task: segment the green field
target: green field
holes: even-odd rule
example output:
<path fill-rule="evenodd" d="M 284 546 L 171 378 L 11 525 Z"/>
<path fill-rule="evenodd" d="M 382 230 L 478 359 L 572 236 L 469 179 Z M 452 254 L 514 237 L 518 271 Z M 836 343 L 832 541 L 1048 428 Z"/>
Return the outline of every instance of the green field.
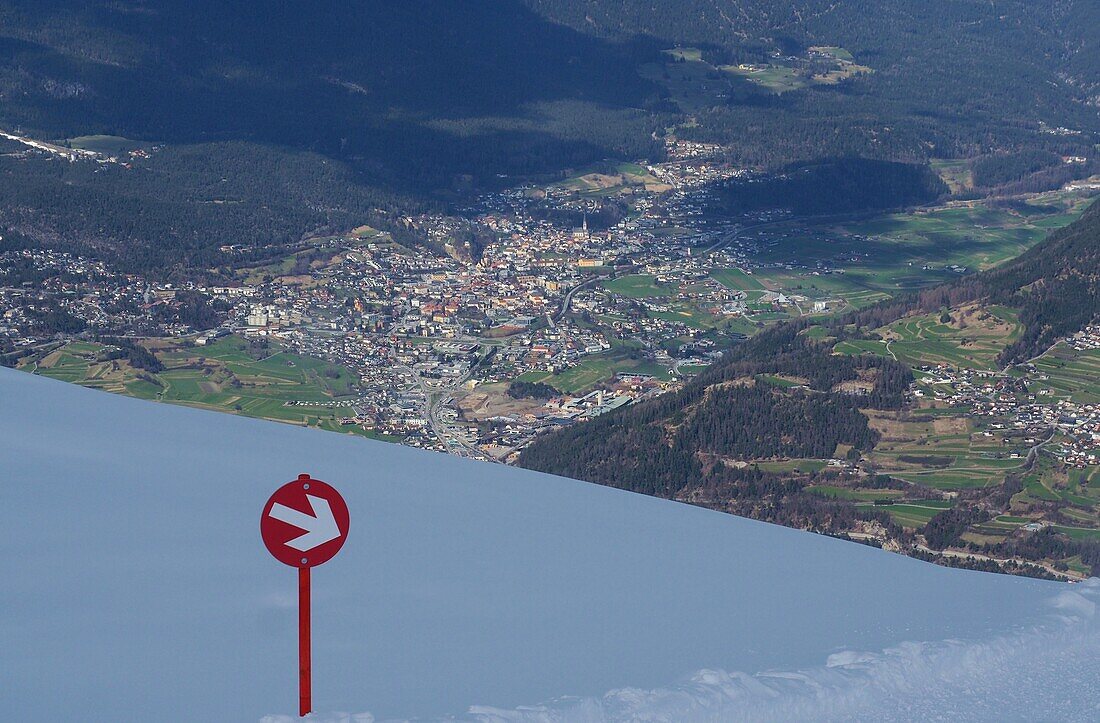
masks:
<path fill-rule="evenodd" d="M 816 494 L 837 499 L 851 500 L 863 502 L 872 502 L 876 500 L 890 500 L 904 495 L 905 491 L 888 489 L 855 489 L 825 485 L 813 485 L 806 488 L 806 491 Z"/>
<path fill-rule="evenodd" d="M 989 268 L 1015 257 L 1045 237 L 1051 229 L 1067 225 L 1087 207 L 1087 202 L 1078 198 L 1053 195 L 1039 199 L 1033 204 L 1011 207 L 994 207 L 979 202 L 970 206 L 943 208 L 921 213 L 897 214 L 844 224 L 839 227 L 846 232 L 871 239 L 873 251 L 888 247 L 894 257 L 894 265 L 904 264 L 921 272 L 925 264 L 940 268 L 953 264 L 973 269 Z"/>
<path fill-rule="evenodd" d="M 1008 453 L 1011 448 L 995 443 L 975 432 L 972 420 L 966 417 L 938 417 L 926 414 L 929 410 L 921 410 L 918 419 L 908 419 L 885 413 L 872 416 L 871 425 L 882 434 L 882 439 L 869 456 L 881 472 L 912 483 L 943 490 L 953 490 L 991 487 L 1002 483 L 1006 473 L 1023 468 L 1026 459 L 1019 457 L 1013 458 Z"/>
<path fill-rule="evenodd" d="M 798 64 L 791 66 L 773 63 L 765 65 L 756 64 L 745 68 L 740 65 L 727 65 L 719 66 L 719 70 L 732 75 L 743 78 L 778 94 L 804 88 L 813 85 L 831 85 L 858 75 L 873 72 L 871 68 L 856 64 L 851 53 L 844 48 L 832 46 L 816 46 L 809 49 L 817 53 L 816 62 L 832 62 L 832 67 L 822 72 L 815 74 L 808 68 Z"/>
<path fill-rule="evenodd" d="M 1055 525 L 1055 529 L 1073 539 L 1082 540 L 1093 540 L 1100 541 L 1100 529 L 1092 529 Z"/>
<path fill-rule="evenodd" d="M 718 67 L 722 71 L 740 77 L 759 85 L 777 94 L 804 88 L 812 84 L 810 77 L 804 72 L 794 68 L 780 65 L 769 65 L 765 67 L 756 69 L 743 69 L 737 66 L 728 65 Z"/>
<path fill-rule="evenodd" d="M 620 162 L 604 164 L 575 171 L 570 177 L 556 185 L 560 188 L 570 191 L 581 197 L 596 198 L 615 196 L 641 187 L 657 192 L 668 190 L 669 186 L 653 175 L 643 166 L 633 163 Z"/>
<path fill-rule="evenodd" d="M 880 215 L 855 221 L 800 225 L 794 222 L 772 225 L 749 235 L 763 244 L 754 257 L 762 266 L 753 270 L 751 287 L 742 276 L 712 274 L 721 282 L 734 289 L 768 288 L 806 296 L 810 299 L 841 298 L 854 308 L 862 308 L 890 296 L 959 278 L 960 272 L 946 268 L 951 265 L 965 268 L 968 273 L 1002 263 L 1042 240 L 1052 230 L 1071 223 L 1088 206 L 1089 199 L 1075 193 L 1052 192 L 1021 203 L 998 205 L 992 202 L 976 202 L 905 213 Z"/>
<path fill-rule="evenodd" d="M 373 436 L 356 425 L 341 425 L 340 420 L 353 415 L 352 407 L 340 404 L 341 400 L 351 399 L 357 388 L 357 376 L 351 370 L 316 359 L 287 352 L 274 344 L 261 355 L 249 349 L 249 343 L 238 337 L 224 337 L 209 345 L 190 347 L 174 343 L 157 343 L 155 352 L 166 368 L 156 374 L 136 369 L 124 361 L 106 359 L 107 346 L 74 342 L 37 360 L 36 373 L 85 386 L 147 399 L 231 412 L 267 419 Z"/>
<path fill-rule="evenodd" d="M 567 394 L 578 394 L 586 392 L 600 384 L 610 380 L 619 373 L 628 372 L 651 375 L 666 381 L 671 378 L 667 367 L 651 362 L 631 358 L 629 349 L 623 348 L 596 355 L 590 355 L 584 358 L 576 365 L 558 374 L 539 371 L 528 372 L 517 377 L 517 381 L 544 382 Z"/>
<path fill-rule="evenodd" d="M 887 512 L 895 522 L 905 527 L 918 528 L 926 524 L 937 514 L 943 511 L 942 507 L 919 504 L 894 504 L 878 508 Z"/>
<path fill-rule="evenodd" d="M 806 387 L 807 381 L 803 379 L 797 379 L 774 375 L 761 374 L 756 377 L 756 381 L 784 389 L 790 389 L 798 387 Z"/>
<path fill-rule="evenodd" d="M 629 275 L 603 281 L 602 286 L 609 291 L 630 298 L 664 297 L 676 294 L 675 286 L 658 284 L 655 277 L 650 275 Z"/>
<path fill-rule="evenodd" d="M 132 140 L 120 136 L 104 135 L 87 135 L 68 139 L 68 143 L 72 148 L 91 151 L 106 155 L 118 156 L 150 144 Z"/>
<path fill-rule="evenodd" d="M 1048 389 L 1051 397 L 1069 399 L 1082 404 L 1093 404 L 1100 403 L 1100 350 L 1077 351 L 1065 344 L 1060 344 L 1035 361 L 1036 372 L 1028 376 L 1033 380 L 1028 387 L 1033 391 Z"/>
<path fill-rule="evenodd" d="M 757 277 L 738 268 L 711 269 L 710 276 L 720 283 L 728 288 L 735 290 L 762 290 L 766 288 Z"/>
<path fill-rule="evenodd" d="M 1004 307 L 968 307 L 961 310 L 951 311 L 951 322 L 941 322 L 939 313 L 904 318 L 874 332 L 883 340 L 868 339 L 843 341 L 835 345 L 834 351 L 841 354 L 854 355 L 869 353 L 892 357 L 911 366 L 943 365 L 993 371 L 1000 369 L 996 358 L 1005 345 L 1015 340 L 1022 331 L 1015 311 Z"/>
<path fill-rule="evenodd" d="M 791 459 L 787 460 L 763 461 L 755 463 L 762 471 L 775 473 L 784 472 L 800 472 L 804 473 L 821 471 L 827 467 L 827 461 L 822 459 Z"/>
<path fill-rule="evenodd" d="M 888 356 L 885 342 L 877 340 L 850 340 L 837 343 L 834 347 L 834 352 L 847 355 L 857 355 L 865 353 L 871 353 L 883 356 Z"/>
<path fill-rule="evenodd" d="M 953 310 L 952 322 L 940 322 L 938 313 L 899 320 L 879 333 L 890 341 L 890 351 L 899 360 L 914 366 L 925 364 L 946 364 L 951 366 L 991 370 L 999 369 L 996 359 L 1001 350 L 1019 336 L 1021 329 L 1015 311 L 1000 307 L 995 308 L 974 308 L 971 314 Z"/>

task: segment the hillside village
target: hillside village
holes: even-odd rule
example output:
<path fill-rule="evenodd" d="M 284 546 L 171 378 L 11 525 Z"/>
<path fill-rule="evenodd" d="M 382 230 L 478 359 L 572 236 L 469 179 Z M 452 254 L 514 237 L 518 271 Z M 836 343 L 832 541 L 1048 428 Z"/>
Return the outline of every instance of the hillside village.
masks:
<path fill-rule="evenodd" d="M 53 347 L 68 336 L 183 339 L 199 348 L 227 335 L 264 339 L 357 371 L 358 395 L 340 405 L 355 412 L 343 422 L 414 445 L 480 457 L 505 458 L 543 429 L 595 415 L 677 387 L 687 375 L 712 362 L 725 342 L 755 328 L 722 329 L 722 322 L 788 310 L 797 315 L 799 297 L 767 291 L 756 293 L 750 310 L 745 291 L 724 285 L 711 276 L 714 269 L 742 267 L 755 246 L 744 230 L 782 218 L 772 214 L 736 219 L 704 217 L 703 208 L 715 185 L 745 173 L 712 161 L 716 146 L 670 140 L 668 163 L 624 171 L 616 180 L 622 187 L 586 195 L 568 184 L 512 189 L 482 196 L 463 218 L 427 215 L 403 220 L 448 253 L 399 245 L 388 234 L 364 227 L 346 236 L 316 240 L 288 266 L 241 269 L 239 282 L 217 286 L 194 283 L 170 285 L 114 272 L 102 263 L 50 250 L 7 251 L 0 260 L 8 274 L 0 279 L 0 339 L 18 353 Z M 549 400 L 513 400 L 505 392 L 510 381 L 566 377 L 577 372 L 592 379 L 561 389 Z M 627 215 L 598 229 L 588 223 L 609 198 L 626 199 Z M 472 226 L 490 239 L 481 249 L 449 246 L 458 230 Z M 492 400 L 479 412 L 460 402 L 478 388 L 490 389 Z M 535 215 L 547 206 L 581 221 L 574 228 Z M 612 279 L 625 278 L 648 286 L 640 293 L 614 286 Z M 198 319 L 190 303 L 200 293 L 212 310 Z M 50 143 L 41 152 L 60 152 Z"/>

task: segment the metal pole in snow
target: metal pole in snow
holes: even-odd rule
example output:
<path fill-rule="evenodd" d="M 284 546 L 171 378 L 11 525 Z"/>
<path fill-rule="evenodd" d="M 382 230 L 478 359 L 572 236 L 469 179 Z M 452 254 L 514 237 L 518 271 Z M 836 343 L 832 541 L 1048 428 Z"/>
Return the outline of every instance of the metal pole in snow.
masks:
<path fill-rule="evenodd" d="M 305 717 L 311 710 L 311 654 L 310 607 L 310 567 L 299 567 L 299 696 L 300 700 L 299 715 Z"/>
<path fill-rule="evenodd" d="M 312 478 L 307 474 L 300 474 L 297 479 L 282 486 L 273 493 L 264 507 L 260 522 L 261 537 L 268 550 L 278 561 L 298 569 L 299 619 L 298 639 L 299 645 L 299 715 L 304 717 L 312 711 L 311 669 L 311 608 L 310 569 L 329 560 L 340 550 L 346 539 L 350 522 L 347 506 L 339 492 L 326 483 Z"/>

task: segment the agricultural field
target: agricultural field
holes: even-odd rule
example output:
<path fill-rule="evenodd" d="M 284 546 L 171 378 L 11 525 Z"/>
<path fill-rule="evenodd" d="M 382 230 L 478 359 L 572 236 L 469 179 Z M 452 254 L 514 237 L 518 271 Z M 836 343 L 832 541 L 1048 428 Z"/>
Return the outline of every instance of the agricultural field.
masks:
<path fill-rule="evenodd" d="M 801 89 L 813 85 L 834 85 L 844 80 L 873 72 L 872 68 L 855 63 L 851 53 L 843 48 L 832 46 L 817 46 L 809 48 L 810 55 L 817 63 L 820 72 L 815 72 L 806 64 L 792 66 L 774 63 L 763 65 L 726 65 L 718 67 L 721 71 L 747 80 L 778 94 Z M 819 68 L 823 63 L 829 66 L 823 70 Z"/>
<path fill-rule="evenodd" d="M 658 193 L 670 190 L 670 186 L 653 175 L 644 167 L 636 163 L 618 162 L 605 167 L 582 169 L 557 185 L 558 188 L 577 193 L 580 197 L 593 198 L 601 198 L 615 196 L 632 191 L 636 188 L 644 188 L 647 192 Z"/>
<path fill-rule="evenodd" d="M 851 52 L 842 47 L 834 46 L 812 46 L 807 49 L 813 53 L 818 53 L 829 56 L 841 61 L 849 62 L 853 62 L 854 58 Z"/>
<path fill-rule="evenodd" d="M 718 268 L 710 270 L 710 276 L 724 286 L 730 289 L 738 291 L 760 290 L 764 290 L 765 287 L 760 280 L 753 275 L 739 268 Z"/>
<path fill-rule="evenodd" d="M 630 298 L 664 297 L 673 295 L 677 292 L 676 286 L 659 284 L 654 276 L 648 275 L 629 275 L 603 281 L 602 286 L 609 291 Z"/>
<path fill-rule="evenodd" d="M 350 403 L 355 397 L 358 381 L 356 375 L 348 369 L 316 359 L 287 352 L 273 343 L 266 349 L 253 348 L 244 338 L 222 337 L 207 346 L 191 346 L 173 341 L 146 342 L 165 367 L 156 373 L 135 368 L 123 358 L 111 358 L 112 348 L 100 344 L 72 342 L 22 366 L 28 371 L 84 386 L 146 399 L 186 405 L 307 426 L 371 435 L 355 425 L 341 425 L 340 420 L 355 415 Z"/>
<path fill-rule="evenodd" d="M 121 156 L 131 151 L 151 146 L 148 142 L 137 141 L 118 136 L 106 135 L 91 135 L 71 138 L 64 142 L 74 149 L 85 150 L 111 156 Z"/>
<path fill-rule="evenodd" d="M 925 525 L 937 514 L 951 506 L 950 501 L 930 500 L 918 500 L 913 502 L 897 503 L 886 505 L 874 505 L 875 509 L 887 512 L 894 522 L 906 528 L 917 529 Z"/>
<path fill-rule="evenodd" d="M 763 87 L 776 94 L 802 89 L 818 81 L 812 78 L 804 71 L 783 65 L 770 64 L 765 66 L 746 68 L 730 65 L 720 66 L 719 70 L 734 76 L 740 77 Z"/>
<path fill-rule="evenodd" d="M 818 472 L 826 468 L 828 464 L 828 460 L 818 459 L 787 459 L 789 460 L 762 461 L 753 463 L 763 471 L 776 473 L 783 472 L 799 472 L 803 473 Z"/>
<path fill-rule="evenodd" d="M 969 202 L 903 213 L 872 216 L 858 220 L 805 225 L 781 223 L 755 232 L 747 238 L 755 248 L 752 257 L 758 264 L 749 274 L 716 269 L 711 275 L 729 288 L 741 290 L 761 288 L 804 296 L 812 300 L 841 300 L 850 308 L 862 308 L 897 294 L 956 279 L 961 274 L 988 268 L 1014 257 L 1044 238 L 1052 230 L 1070 224 L 1087 206 L 1089 198 L 1079 193 L 1051 192 L 1013 203 Z"/>
<path fill-rule="evenodd" d="M 1100 467 L 1064 470 L 1047 455 L 1038 458 L 1034 467 L 1024 477 L 1024 489 L 1012 498 L 1013 509 L 1026 510 L 1034 503 L 1066 503 L 1061 509 L 1062 514 L 1081 524 L 1096 527 L 1100 526 L 1100 488 L 1095 483 L 1100 480 Z"/>
<path fill-rule="evenodd" d="M 1035 372 L 1029 375 L 1029 390 L 1039 393 L 1045 393 L 1055 399 L 1067 399 L 1084 404 L 1100 403 L 1100 350 L 1076 351 L 1064 343 L 1057 346 L 1033 362 L 1035 367 Z"/>
<path fill-rule="evenodd" d="M 1026 451 L 1002 438 L 985 436 L 978 431 L 970 417 L 930 417 L 920 413 L 906 414 L 875 412 L 870 414 L 870 424 L 881 434 L 881 440 L 868 456 L 878 471 L 910 483 L 947 491 L 991 487 L 1002 483 L 1007 473 L 1022 470 L 1026 462 Z"/>
<path fill-rule="evenodd" d="M 567 394 L 577 394 L 584 393 L 609 380 L 619 373 L 628 372 L 651 375 L 662 380 L 670 380 L 671 376 L 667 367 L 651 362 L 631 358 L 630 349 L 622 348 L 601 354 L 587 356 L 575 366 L 557 374 L 539 371 L 528 372 L 517 377 L 517 381 L 544 382 Z"/>
<path fill-rule="evenodd" d="M 1022 202 L 998 206 L 988 202 L 971 202 L 917 212 L 888 215 L 836 225 L 837 230 L 869 241 L 868 252 L 872 258 L 887 250 L 894 264 L 923 271 L 926 264 L 935 270 L 954 265 L 972 270 L 983 270 L 1013 258 L 1043 239 L 1053 229 L 1067 225 L 1078 217 L 1088 205 L 1088 199 L 1076 194 L 1053 192 Z"/>
<path fill-rule="evenodd" d="M 897 294 L 956 279 L 959 275 L 1000 263 L 1042 239 L 1053 228 L 1070 223 L 1087 204 L 1078 194 L 1052 193 L 1004 206 L 975 203 L 902 214 L 881 215 L 858 221 L 802 226 L 794 222 L 771 225 L 744 238 L 753 248 L 754 267 L 716 266 L 708 270 L 709 277 L 727 288 L 744 292 L 749 315 L 737 319 L 739 333 L 752 334 L 756 325 L 816 313 L 830 314 L 867 307 Z M 914 365 L 943 363 L 979 369 L 993 368 L 1000 349 L 1020 332 L 1012 310 L 967 309 L 949 322 L 940 322 L 937 316 L 905 320 L 880 331 L 882 341 L 848 341 L 836 346 L 837 353 L 880 353 Z M 666 310 L 651 310 L 649 315 L 682 322 L 704 331 L 721 325 L 721 318 L 691 303 L 668 300 Z M 630 298 L 659 300 L 674 294 L 675 288 L 658 286 L 650 276 L 640 275 L 605 281 L 605 288 Z M 797 298 L 796 302 L 778 309 L 758 300 L 768 290 Z M 825 311 L 813 312 L 814 302 L 824 302 Z"/>
<path fill-rule="evenodd" d="M 904 496 L 905 492 L 901 490 L 891 489 L 857 489 L 827 485 L 816 484 L 807 487 L 805 491 L 831 498 L 864 502 L 887 501 Z"/>
<path fill-rule="evenodd" d="M 1005 345 L 1015 340 L 1022 331 L 1015 311 L 1006 307 L 972 305 L 950 311 L 947 321 L 940 313 L 908 317 L 874 331 L 880 338 L 846 340 L 835 345 L 834 353 L 850 355 L 869 353 L 890 357 L 914 367 L 925 365 L 947 365 L 951 367 L 993 371 L 998 370 L 997 357 Z"/>
<path fill-rule="evenodd" d="M 939 313 L 902 319 L 878 331 L 884 342 L 883 350 L 895 358 L 912 366 L 944 364 L 955 367 L 989 370 L 998 370 L 997 357 L 1005 345 L 1015 340 L 1022 331 L 1015 311 L 1002 307 L 988 307 L 973 305 L 951 311 L 946 322 Z"/>

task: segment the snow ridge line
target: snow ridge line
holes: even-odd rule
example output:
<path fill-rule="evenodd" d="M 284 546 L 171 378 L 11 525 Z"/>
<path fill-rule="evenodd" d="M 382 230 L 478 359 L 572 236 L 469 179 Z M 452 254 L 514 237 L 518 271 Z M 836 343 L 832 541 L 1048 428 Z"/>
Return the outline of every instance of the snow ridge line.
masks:
<path fill-rule="evenodd" d="M 656 689 L 621 688 L 597 697 L 563 697 L 537 705 L 506 709 L 474 705 L 464 714 L 439 720 L 454 723 L 716 723 L 729 721 L 952 720 L 1094 720 L 1100 717 L 1100 691 L 1094 684 L 1100 676 L 1100 614 L 1100 579 L 1090 579 L 1052 597 L 1041 622 L 1027 628 L 978 641 L 906 642 L 879 652 L 842 651 L 830 655 L 823 666 L 796 671 L 734 672 L 702 669 L 678 684 Z M 335 723 L 376 723 L 371 713 L 333 713 L 314 720 Z M 290 723 L 292 716 L 270 715 L 260 723 Z"/>

